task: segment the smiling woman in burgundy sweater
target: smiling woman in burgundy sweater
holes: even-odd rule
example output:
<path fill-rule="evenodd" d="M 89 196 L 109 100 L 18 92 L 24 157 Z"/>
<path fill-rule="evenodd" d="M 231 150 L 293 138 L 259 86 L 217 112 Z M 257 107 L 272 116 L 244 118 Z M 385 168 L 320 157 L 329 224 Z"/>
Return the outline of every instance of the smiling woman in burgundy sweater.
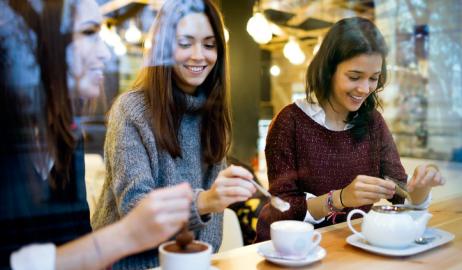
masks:
<path fill-rule="evenodd" d="M 270 224 L 278 220 L 302 220 L 320 227 L 344 221 L 347 213 L 354 208 L 361 208 L 368 211 L 372 204 L 382 199 L 387 199 L 394 203 L 402 203 L 403 199 L 395 195 L 395 183 L 382 179 L 387 175 L 405 184 L 407 178 L 391 134 L 382 116 L 376 109 L 379 105 L 377 92 L 383 90 L 386 80 L 386 62 L 387 48 L 382 35 L 373 23 L 364 18 L 349 18 L 338 21 L 327 34 L 319 50 L 308 67 L 306 78 L 306 99 L 299 100 L 287 106 L 276 116 L 270 127 L 265 151 L 267 162 L 270 192 L 291 203 L 290 211 L 280 212 L 269 205 L 263 207 L 258 220 L 256 242 L 268 240 Z M 435 165 L 422 165 L 417 167 L 407 184 L 412 201 L 403 201 L 416 207 L 427 208 L 431 201 L 430 191 L 433 186 L 445 184 Z"/>

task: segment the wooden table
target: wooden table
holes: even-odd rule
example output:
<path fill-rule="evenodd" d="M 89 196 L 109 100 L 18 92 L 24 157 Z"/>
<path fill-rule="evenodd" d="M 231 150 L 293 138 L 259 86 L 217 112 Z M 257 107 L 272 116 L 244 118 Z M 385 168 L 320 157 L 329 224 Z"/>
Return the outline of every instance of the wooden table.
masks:
<path fill-rule="evenodd" d="M 441 229 L 449 232 L 455 235 L 455 239 L 451 242 L 426 252 L 407 257 L 388 257 L 369 253 L 346 243 L 346 238 L 352 234 L 345 223 L 339 224 L 319 229 L 322 234 L 321 246 L 327 251 L 326 257 L 320 261 L 297 269 L 334 269 L 351 270 L 365 269 L 376 270 L 389 269 L 393 270 L 402 269 L 462 269 L 462 193 L 456 195 L 432 204 L 428 210 L 434 215 L 429 222 L 429 226 Z M 263 257 L 257 254 L 257 247 L 262 243 L 251 245 L 221 253 L 215 254 L 212 258 L 212 264 L 221 270 L 246 270 L 257 269 L 261 270 L 280 269 L 285 268 L 266 261 Z M 359 224 L 359 219 L 354 221 Z"/>

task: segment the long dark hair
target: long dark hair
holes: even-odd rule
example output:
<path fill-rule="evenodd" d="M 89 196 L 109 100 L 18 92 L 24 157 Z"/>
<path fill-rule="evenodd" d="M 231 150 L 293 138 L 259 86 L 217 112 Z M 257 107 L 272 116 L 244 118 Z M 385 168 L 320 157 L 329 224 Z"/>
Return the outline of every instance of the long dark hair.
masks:
<path fill-rule="evenodd" d="M 50 186 L 55 190 L 64 190 L 70 182 L 71 160 L 76 143 L 72 132 L 73 114 L 67 83 L 66 47 L 72 40 L 72 33 L 70 28 L 63 31 L 62 27 L 61 16 L 63 13 L 63 0 L 48 0 L 42 2 L 43 7 L 40 13 L 36 12 L 31 6 L 28 1 L 10 1 L 10 6 L 25 22 L 29 28 L 37 37 L 34 55 L 39 66 L 41 83 L 40 88 L 44 96 L 44 105 L 46 112 L 44 115 L 46 124 L 45 131 L 46 150 L 50 153 L 54 160 L 54 166 L 50 173 Z M 72 17 L 75 11 L 75 6 L 69 6 Z M 20 118 L 25 115 L 17 115 Z M 15 106 L 13 103 L 8 106 Z"/>
<path fill-rule="evenodd" d="M 315 95 L 319 103 L 329 102 L 329 98 L 332 93 L 332 79 L 339 63 L 350 59 L 361 54 L 380 54 L 382 58 L 381 74 L 378 80 L 377 89 L 368 96 L 357 112 L 350 112 L 346 120 L 350 124 L 354 125 L 352 132 L 355 139 L 361 140 L 367 132 L 372 111 L 380 105 L 378 98 L 377 92 L 383 90 L 387 78 L 386 67 L 386 57 L 388 50 L 384 38 L 378 29 L 372 22 L 367 19 L 358 17 L 349 18 L 343 19 L 334 24 L 325 37 L 321 45 L 319 50 L 314 57 L 308 68 L 306 76 L 306 94 L 309 102 L 313 102 L 313 94 Z"/>
<path fill-rule="evenodd" d="M 230 146 L 231 126 L 228 95 L 229 88 L 228 67 L 228 56 L 224 33 L 224 26 L 221 14 L 211 0 L 204 0 L 205 7 L 204 11 L 213 29 L 217 47 L 217 62 L 203 84 L 199 87 L 204 90 L 207 97 L 206 103 L 201 111 L 202 115 L 201 130 L 201 141 L 205 163 L 212 164 L 218 162 L 224 158 Z M 134 88 L 143 90 L 152 111 L 153 125 L 153 131 L 159 148 L 165 150 L 174 158 L 181 157 L 181 151 L 178 139 L 178 133 L 182 117 L 186 109 L 183 99 L 183 92 L 173 87 L 172 75 L 173 69 L 169 66 L 161 65 L 147 67 L 142 70 L 135 81 Z M 163 16 L 161 11 L 158 16 Z"/>

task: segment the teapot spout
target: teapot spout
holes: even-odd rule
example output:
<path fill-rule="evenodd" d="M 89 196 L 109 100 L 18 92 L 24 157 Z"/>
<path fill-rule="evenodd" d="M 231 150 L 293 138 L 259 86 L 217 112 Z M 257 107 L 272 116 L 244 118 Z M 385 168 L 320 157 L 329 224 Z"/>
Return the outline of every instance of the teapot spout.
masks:
<path fill-rule="evenodd" d="M 418 224 L 415 224 L 419 227 L 426 227 L 426 226 L 428 222 L 432 216 L 433 215 L 427 212 L 423 213 L 415 222 Z"/>

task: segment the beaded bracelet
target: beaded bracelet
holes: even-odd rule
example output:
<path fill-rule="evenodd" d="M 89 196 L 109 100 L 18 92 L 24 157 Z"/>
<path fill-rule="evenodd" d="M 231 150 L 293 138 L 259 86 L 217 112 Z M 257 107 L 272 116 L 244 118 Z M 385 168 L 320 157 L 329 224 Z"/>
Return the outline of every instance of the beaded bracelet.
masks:
<path fill-rule="evenodd" d="M 337 215 L 344 214 L 346 214 L 347 213 L 341 210 L 343 209 L 340 209 L 336 208 L 333 204 L 333 194 L 334 190 L 330 190 L 332 191 L 329 191 L 327 199 L 327 205 L 330 212 L 328 213 L 327 220 L 331 219 L 332 217 L 332 223 L 335 224 L 336 222 L 335 220 Z"/>

